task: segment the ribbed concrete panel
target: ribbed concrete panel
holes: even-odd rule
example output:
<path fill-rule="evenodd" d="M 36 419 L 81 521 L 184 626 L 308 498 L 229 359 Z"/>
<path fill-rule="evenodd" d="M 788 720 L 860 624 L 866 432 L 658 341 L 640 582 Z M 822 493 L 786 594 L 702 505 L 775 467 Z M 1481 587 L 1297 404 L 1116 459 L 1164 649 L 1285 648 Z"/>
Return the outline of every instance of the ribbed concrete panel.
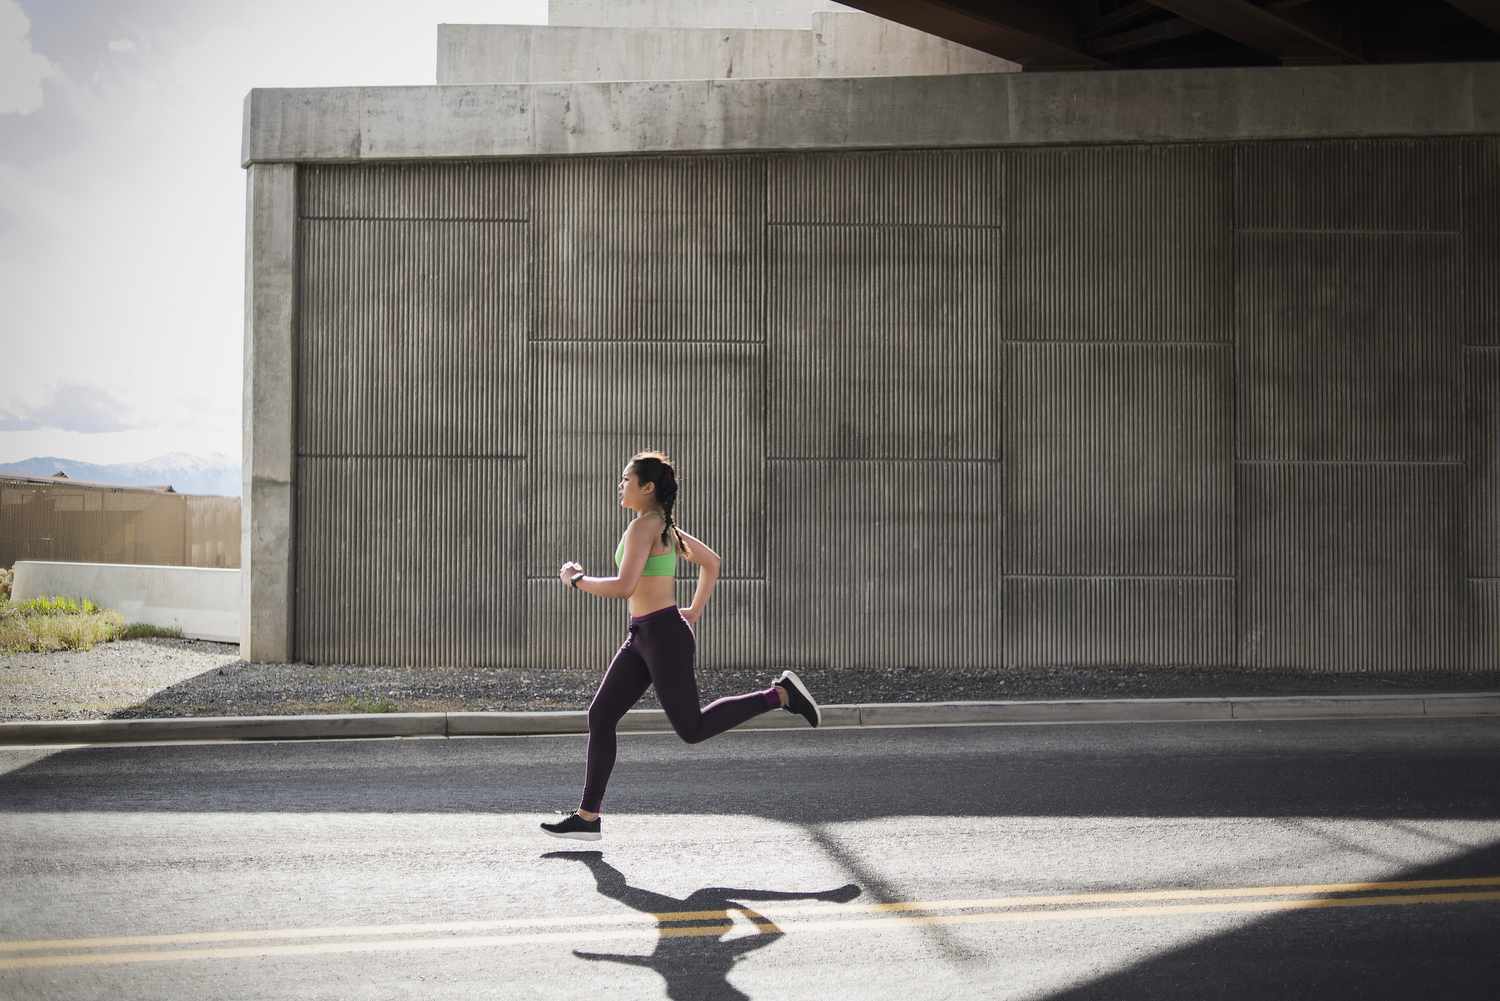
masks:
<path fill-rule="evenodd" d="M 1500 578 L 1500 348 L 1467 348 L 1464 353 L 1467 384 L 1464 444 L 1464 496 L 1467 518 L 1465 564 L 1468 576 Z"/>
<path fill-rule="evenodd" d="M 1005 414 L 1004 451 L 1009 471 L 1005 503 L 1009 540 L 1006 574 L 1073 575 L 1233 575 L 1232 349 L 1228 345 L 1076 344 L 1008 344 L 1007 381 L 1001 396 Z"/>
<path fill-rule="evenodd" d="M 1006 667 L 1025 668 L 1049 666 L 1102 667 L 1142 665 L 1208 667 L 1232 666 L 1235 661 L 1235 584 L 1233 579 L 1112 577 L 1012 577 L 1005 580 L 1005 606 L 1008 619 Z"/>
<path fill-rule="evenodd" d="M 1012 264 L 1007 270 L 1007 338 L 1031 340 L 1094 340 L 1226 342 L 1230 340 L 1231 208 L 1230 149 L 1226 146 L 1142 146 L 1014 149 L 1005 153 L 1005 207 L 1008 213 L 1007 240 Z"/>
<path fill-rule="evenodd" d="M 376 165 L 309 164 L 299 171 L 301 217 L 305 218 L 414 219 L 525 221 L 529 215 L 531 179 L 537 167 L 528 162 L 462 162 Z"/>
<path fill-rule="evenodd" d="M 529 444 L 527 452 L 528 577 L 554 578 L 566 560 L 579 560 L 590 576 L 613 576 L 613 552 L 633 513 L 620 506 L 616 492 L 621 472 L 636 451 L 649 448 L 666 450 L 677 469 L 679 490 L 673 520 L 719 553 L 724 577 L 763 577 L 763 518 L 762 345 L 723 343 L 531 343 Z M 696 565 L 679 559 L 678 576 L 696 578 Z"/>
<path fill-rule="evenodd" d="M 1458 237 L 1447 234 L 1347 234 L 1255 232 L 1238 234 L 1235 292 L 1237 306 L 1238 454 L 1242 460 L 1457 460 L 1460 456 L 1461 376 Z"/>
<path fill-rule="evenodd" d="M 1500 671 L 1500 579 L 1465 581 L 1465 614 L 1469 622 L 1468 669 L 1476 671 Z"/>
<path fill-rule="evenodd" d="M 296 656 L 309 662 L 419 666 L 438 665 L 521 666 L 525 652 L 527 623 L 521 587 L 524 539 L 522 511 L 529 502 L 520 460 L 466 458 L 303 458 L 298 461 L 297 601 Z"/>
<path fill-rule="evenodd" d="M 546 339 L 635 340 L 639 339 L 761 341 L 765 204 L 765 161 L 749 156 L 576 158 L 547 161 L 532 227 L 537 268 L 537 337 Z"/>
<path fill-rule="evenodd" d="M 549 667 L 569 667 L 597 671 L 601 677 L 618 648 L 626 641 L 629 616 L 627 601 L 604 599 L 574 591 L 559 581 L 554 572 L 551 578 L 533 578 L 526 581 L 528 664 Z M 766 665 L 765 595 L 768 582 L 761 579 L 720 578 L 716 583 L 704 616 L 695 627 L 695 661 L 703 704 L 729 692 L 716 689 L 711 668 L 760 668 Z M 675 582 L 675 602 L 686 608 L 692 601 L 696 585 L 697 567 L 689 579 Z"/>
<path fill-rule="evenodd" d="M 1475 141 L 1471 146 L 1464 192 L 1463 225 L 1466 318 L 1465 341 L 1470 344 L 1500 346 L 1500 138 Z"/>
<path fill-rule="evenodd" d="M 813 461 L 767 460 L 767 654 L 769 667 L 921 668 L 998 667 L 1003 654 L 1004 621 L 999 567 L 1003 541 L 1001 462 L 916 462 L 830 459 Z"/>
<path fill-rule="evenodd" d="M 1458 230 L 1465 140 L 1440 138 L 1244 143 L 1235 147 L 1235 223 L 1238 229 L 1449 231 Z"/>
<path fill-rule="evenodd" d="M 306 220 L 301 223 L 300 354 L 298 445 L 301 455 L 516 455 L 524 449 L 522 369 L 526 324 L 527 243 L 524 224 L 415 221 Z"/>
<path fill-rule="evenodd" d="M 1308 669 L 1334 672 L 1450 670 L 1459 659 L 1462 525 L 1459 494 L 1462 472 L 1458 465 L 1375 463 L 1241 463 L 1238 468 L 1240 517 L 1238 610 L 1240 663 L 1246 667 Z"/>
<path fill-rule="evenodd" d="M 1001 414 L 996 406 L 1001 348 L 996 324 L 1003 237 L 999 229 L 876 226 L 798 226 L 770 227 L 770 282 L 767 333 L 767 436 L 771 457 L 999 458 Z"/>
<path fill-rule="evenodd" d="M 771 156 L 767 163 L 767 212 L 768 222 L 1004 226 L 1002 156 L 997 150 L 919 150 L 863 153 L 806 153 Z"/>

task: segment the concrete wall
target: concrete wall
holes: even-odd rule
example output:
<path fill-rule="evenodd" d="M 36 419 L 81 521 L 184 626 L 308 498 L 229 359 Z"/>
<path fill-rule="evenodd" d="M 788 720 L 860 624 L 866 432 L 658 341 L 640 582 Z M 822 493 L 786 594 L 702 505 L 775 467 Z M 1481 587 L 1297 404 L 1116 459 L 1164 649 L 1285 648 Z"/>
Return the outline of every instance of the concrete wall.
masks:
<path fill-rule="evenodd" d="M 826 11 L 850 12 L 854 9 L 828 0 L 548 0 L 548 24 L 565 26 L 755 28 L 778 28 L 807 29 L 815 12 Z"/>
<path fill-rule="evenodd" d="M 29 561 L 16 563 L 12 600 L 23 601 L 42 596 L 64 595 L 76 598 L 88 598 L 101 607 L 118 611 L 128 623 L 144 623 L 181 629 L 184 637 L 234 643 L 240 639 L 240 571 L 236 569 Z"/>
<path fill-rule="evenodd" d="M 697 652 L 702 663 L 855 668 L 1064 664 L 1227 665 L 1352 671 L 1500 667 L 1500 395 L 1500 141 L 1491 67 L 1443 66 L 1204 73 L 958 78 L 972 95 L 1010 96 L 967 120 L 930 97 L 956 81 L 814 81 L 803 90 L 800 140 L 852 146 L 867 127 L 846 100 L 877 85 L 933 115 L 892 115 L 885 139 L 908 147 L 614 156 L 554 155 L 662 138 L 585 115 L 574 134 L 531 132 L 502 158 L 395 164 L 314 163 L 316 159 L 391 155 L 383 137 L 400 134 L 404 154 L 451 157 L 492 145 L 462 125 L 499 91 L 531 109 L 542 87 L 274 93 L 251 103 L 249 149 L 298 160 L 296 192 L 276 204 L 295 229 L 296 285 L 265 312 L 295 306 L 296 351 L 253 375 L 274 387 L 279 365 L 296 365 L 294 503 L 270 505 L 278 566 L 296 568 L 285 605 L 251 605 L 251 615 L 292 626 L 294 652 L 319 661 L 595 666 L 624 623 L 624 605 L 564 591 L 554 573 L 570 557 L 603 576 L 624 519 L 610 516 L 618 467 L 638 447 L 666 447 L 683 465 L 679 520 L 726 558 Z M 725 146 L 796 138 L 748 112 L 718 125 Z M 655 84 L 657 118 L 672 112 L 686 85 Z M 338 153 L 327 147 L 348 123 L 378 124 Z M 437 110 L 403 134 L 393 108 Z"/>
<path fill-rule="evenodd" d="M 878 76 L 904 76 L 1021 71 L 1019 64 L 875 16 L 858 13 L 818 13 L 813 16 L 815 75 L 822 77 Z"/>
<path fill-rule="evenodd" d="M 1500 63 L 1454 63 L 1425 65 L 1248 68 L 1077 73 L 993 73 L 918 77 L 565 83 L 419 87 L 254 89 L 245 97 L 242 163 L 262 163 L 702 151 L 993 146 L 1485 134 L 1500 132 Z"/>
<path fill-rule="evenodd" d="M 440 85 L 509 82 L 890 76 L 1017 71 L 1018 65 L 870 15 L 815 13 L 811 30 L 578 27 L 490 25 L 438 25 L 437 81 Z"/>
<path fill-rule="evenodd" d="M 705 663 L 856 667 L 1123 664 L 1414 670 L 1497 663 L 1491 519 L 1464 519 L 1495 493 L 1495 329 L 1471 323 L 1490 283 L 1500 142 L 1435 139 L 554 160 L 470 165 L 304 168 L 301 179 L 297 521 L 297 656 L 322 661 L 589 664 L 624 608 L 562 591 L 554 568 L 574 556 L 602 575 L 623 522 L 607 515 L 618 467 L 636 447 L 665 447 L 683 464 L 681 522 L 724 554 L 725 564 L 698 653 Z M 405 282 L 421 261 L 429 279 Z"/>
<path fill-rule="evenodd" d="M 718 29 L 573 27 L 445 24 L 437 27 L 437 81 L 439 85 L 502 82 L 699 79 L 815 76 L 814 33 L 807 30 L 726 30 Z"/>

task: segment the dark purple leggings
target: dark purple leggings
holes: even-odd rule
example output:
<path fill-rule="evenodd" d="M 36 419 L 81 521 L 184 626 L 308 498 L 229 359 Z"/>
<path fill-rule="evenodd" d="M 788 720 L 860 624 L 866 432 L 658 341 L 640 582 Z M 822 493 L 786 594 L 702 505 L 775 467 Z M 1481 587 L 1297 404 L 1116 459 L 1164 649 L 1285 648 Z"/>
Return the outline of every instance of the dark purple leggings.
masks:
<path fill-rule="evenodd" d="M 698 689 L 694 672 L 695 638 L 691 627 L 675 604 L 642 616 L 631 616 L 627 638 L 615 654 L 588 709 L 588 736 L 585 783 L 580 806 L 590 812 L 599 812 L 608 779 L 616 759 L 616 726 L 627 710 L 637 702 L 651 684 L 655 686 L 659 701 L 675 732 L 687 743 L 698 743 L 781 704 L 775 687 L 721 699 L 700 710 Z"/>

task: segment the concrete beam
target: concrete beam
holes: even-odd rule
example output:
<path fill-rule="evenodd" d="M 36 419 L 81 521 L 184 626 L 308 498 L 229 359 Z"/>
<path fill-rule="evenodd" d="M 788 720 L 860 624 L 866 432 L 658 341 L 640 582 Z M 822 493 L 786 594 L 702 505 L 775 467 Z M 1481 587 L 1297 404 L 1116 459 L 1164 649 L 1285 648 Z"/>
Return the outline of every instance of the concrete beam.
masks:
<path fill-rule="evenodd" d="M 295 407 L 296 177 L 296 166 L 289 164 L 255 164 L 247 172 L 245 323 L 243 379 L 243 484 L 239 635 L 241 657 L 247 660 L 284 662 L 292 658 L 295 575 L 293 557 L 296 411 Z"/>
<path fill-rule="evenodd" d="M 1441 63 L 1362 66 L 1249 67 L 1090 73 L 1000 73 L 939 76 L 307 89 L 255 89 L 248 96 L 241 162 L 348 162 L 403 158 L 467 158 L 704 151 L 1019 145 L 1483 134 L 1500 132 L 1500 63 Z"/>
<path fill-rule="evenodd" d="M 1492 31 L 1500 35 L 1500 0 L 1448 0 L 1449 4 Z"/>
<path fill-rule="evenodd" d="M 1331 32 L 1319 30 L 1292 9 L 1277 11 L 1243 0 L 1150 0 L 1154 5 L 1248 47 L 1271 55 L 1290 63 L 1313 61 L 1363 62 L 1362 54 Z"/>
<path fill-rule="evenodd" d="M 1106 68 L 1109 63 L 1086 52 L 1078 42 L 1077 25 L 1060 4 L 1036 4 L 1025 0 L 991 0 L 981 12 L 937 0 L 859 0 L 850 6 L 909 27 L 1017 63 L 1029 69 Z"/>

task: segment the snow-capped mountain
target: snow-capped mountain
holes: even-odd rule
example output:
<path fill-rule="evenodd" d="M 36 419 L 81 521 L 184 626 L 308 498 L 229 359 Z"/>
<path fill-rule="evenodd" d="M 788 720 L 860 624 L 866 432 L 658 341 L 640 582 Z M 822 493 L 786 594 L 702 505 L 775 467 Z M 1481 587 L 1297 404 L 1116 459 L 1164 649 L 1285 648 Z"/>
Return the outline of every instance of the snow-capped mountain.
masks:
<path fill-rule="evenodd" d="M 177 493 L 237 496 L 241 495 L 241 465 L 222 453 L 197 456 L 185 453 L 171 453 L 138 463 L 96 464 L 55 457 L 37 457 L 17 462 L 0 465 L 0 474 L 6 474 L 49 477 L 60 471 L 73 479 L 124 486 L 153 486 L 170 485 Z"/>

